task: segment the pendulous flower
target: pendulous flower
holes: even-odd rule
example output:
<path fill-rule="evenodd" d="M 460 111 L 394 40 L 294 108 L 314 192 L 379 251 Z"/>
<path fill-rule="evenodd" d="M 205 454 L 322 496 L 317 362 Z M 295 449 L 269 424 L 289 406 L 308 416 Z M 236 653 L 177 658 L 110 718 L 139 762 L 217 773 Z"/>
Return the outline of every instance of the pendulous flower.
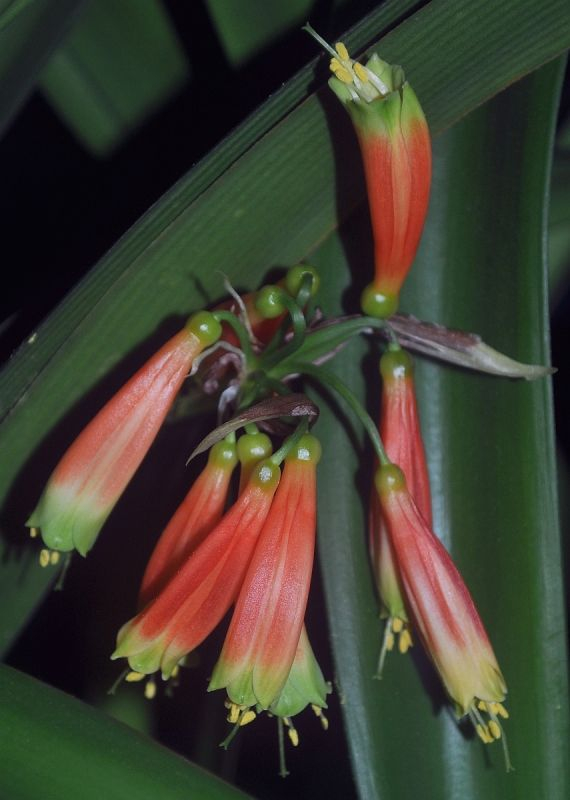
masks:
<path fill-rule="evenodd" d="M 508 717 L 508 713 L 502 704 L 507 694 L 507 688 L 489 640 L 470 594 L 451 558 L 442 544 L 429 527 L 408 490 L 402 469 L 393 464 L 386 464 L 377 469 L 375 482 L 407 609 L 454 705 L 457 716 L 468 715 L 482 741 L 486 743 L 502 738 L 508 770 L 510 765 L 500 719 Z"/>
<path fill-rule="evenodd" d="M 380 434 L 388 457 L 402 469 L 414 501 L 428 526 L 432 527 L 432 515 L 429 479 L 414 386 L 412 358 L 403 350 L 391 348 L 380 359 L 380 369 L 383 381 L 380 417 Z M 373 490 L 371 500 L 370 523 L 370 545 L 374 574 L 382 606 L 382 614 L 387 620 L 377 673 L 380 677 L 386 653 L 394 648 L 396 634 L 400 652 L 405 653 L 412 644 L 410 626 L 391 545 L 383 519 L 377 492 Z"/>
<path fill-rule="evenodd" d="M 100 530 L 152 444 L 195 358 L 207 347 L 215 342 L 221 334 L 221 324 L 208 312 L 202 311 L 193 315 L 182 330 L 172 338 L 136 373 L 102 409 L 73 442 L 53 472 L 36 508 L 26 523 L 34 535 L 39 530 L 47 547 L 53 550 L 66 552 L 75 549 L 84 557 L 94 543 Z"/>
<path fill-rule="evenodd" d="M 213 672 L 208 691 L 226 687 L 229 701 L 242 709 L 268 710 L 278 701 L 290 674 L 300 640 L 309 589 L 314 553 L 316 518 L 316 469 L 321 450 L 318 439 L 306 433 L 286 457 L 282 478 L 270 511 L 260 536 L 240 592 L 220 657 Z"/>
<path fill-rule="evenodd" d="M 144 608 L 151 600 L 155 598 L 191 554 L 202 542 L 220 520 L 224 512 L 231 477 L 238 460 L 235 441 L 223 440 L 211 448 L 206 466 L 171 519 L 158 541 L 145 570 L 139 594 L 139 608 Z"/>
<path fill-rule="evenodd" d="M 309 31 L 332 56 L 330 68 L 334 75 L 328 83 L 348 111 L 356 131 L 362 155 L 368 195 L 374 244 L 375 276 L 373 282 L 365 289 L 361 299 L 364 313 L 381 318 L 389 317 L 397 310 L 400 290 L 415 257 L 427 211 L 431 178 L 431 144 L 428 126 L 420 104 L 401 67 L 390 65 L 374 53 L 365 66 L 351 59 L 344 44 L 339 41 L 334 49 L 310 28 Z"/>
<path fill-rule="evenodd" d="M 150 674 L 160 669 L 164 678 L 169 677 L 180 660 L 202 642 L 221 620 L 234 601 L 241 586 L 255 546 L 271 506 L 280 476 L 280 468 L 269 460 L 264 460 L 254 469 L 247 486 L 236 502 L 172 577 L 161 592 L 135 617 L 122 627 L 117 638 L 117 647 L 111 658 L 127 657 L 132 670 L 144 674 Z"/>

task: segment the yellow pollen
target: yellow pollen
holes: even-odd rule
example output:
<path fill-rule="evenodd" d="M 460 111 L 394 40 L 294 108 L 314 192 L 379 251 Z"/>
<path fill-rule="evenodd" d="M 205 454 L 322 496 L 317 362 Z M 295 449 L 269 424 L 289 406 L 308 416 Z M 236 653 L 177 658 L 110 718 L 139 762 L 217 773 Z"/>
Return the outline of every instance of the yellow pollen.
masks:
<path fill-rule="evenodd" d="M 228 722 L 235 724 L 238 720 L 239 716 L 241 712 L 239 706 L 231 702 L 226 706 L 229 710 L 229 714 L 227 718 Z"/>
<path fill-rule="evenodd" d="M 346 47 L 343 42 L 338 42 L 335 46 L 336 51 L 342 60 L 349 60 L 349 55 L 348 51 Z"/>
<path fill-rule="evenodd" d="M 395 640 L 394 634 L 390 632 L 390 633 L 387 634 L 386 639 L 386 650 L 388 651 L 392 651 L 394 646 Z"/>
<path fill-rule="evenodd" d="M 39 562 L 40 566 L 44 568 L 48 566 L 50 562 L 50 551 L 44 548 L 40 552 L 39 558 Z"/>
<path fill-rule="evenodd" d="M 482 711 L 487 711 L 487 703 L 484 701 L 479 700 L 477 704 L 477 708 Z"/>
<path fill-rule="evenodd" d="M 491 709 L 496 715 L 500 716 L 505 719 L 509 719 L 509 713 L 505 707 L 500 703 L 496 702 L 491 705 Z"/>
<path fill-rule="evenodd" d="M 369 78 L 366 70 L 359 62 L 355 62 L 353 66 L 354 71 L 357 77 L 364 83 L 368 82 Z"/>
<path fill-rule="evenodd" d="M 239 719 L 239 725 L 244 726 L 250 723 L 256 719 L 256 713 L 250 709 L 242 713 Z"/>
<path fill-rule="evenodd" d="M 144 694 L 145 698 L 149 700 L 153 700 L 156 695 L 157 690 L 155 681 L 151 679 L 145 684 Z"/>
<path fill-rule="evenodd" d="M 353 79 L 351 74 L 349 70 L 341 66 L 333 71 L 336 77 L 342 82 L 348 85 L 353 84 Z"/>
<path fill-rule="evenodd" d="M 292 727 L 290 727 L 288 731 L 288 735 L 290 740 L 294 747 L 297 747 L 299 744 L 299 737 L 298 733 L 296 729 Z"/>
<path fill-rule="evenodd" d="M 179 666 L 177 663 L 172 670 L 170 678 L 175 678 L 178 676 L 180 669 L 179 671 Z"/>
<path fill-rule="evenodd" d="M 29 531 L 29 534 L 31 538 L 37 538 L 37 537 L 39 534 L 39 529 L 35 527 L 31 527 Z"/>
<path fill-rule="evenodd" d="M 404 627 L 404 623 L 402 619 L 398 617 L 395 617 L 392 621 L 391 627 L 393 632 L 396 633 L 400 633 Z"/>
<path fill-rule="evenodd" d="M 404 655 L 412 645 L 412 641 L 411 636 L 408 630 L 404 629 L 401 633 L 399 637 L 399 652 Z"/>
<path fill-rule="evenodd" d="M 493 740 L 492 736 L 491 736 L 487 727 L 481 724 L 477 724 L 476 729 L 477 732 L 482 741 L 486 744 L 490 744 Z"/>
<path fill-rule="evenodd" d="M 60 553 L 57 551 L 52 551 L 50 554 L 50 564 L 52 565 L 56 565 L 59 563 L 60 557 Z"/>
<path fill-rule="evenodd" d="M 137 671 L 130 671 L 125 678 L 126 682 L 140 682 L 146 677 L 145 674 Z"/>
<path fill-rule="evenodd" d="M 498 723 L 492 720 L 488 724 L 488 728 L 491 734 L 494 739 L 499 739 L 501 736 L 501 729 Z"/>

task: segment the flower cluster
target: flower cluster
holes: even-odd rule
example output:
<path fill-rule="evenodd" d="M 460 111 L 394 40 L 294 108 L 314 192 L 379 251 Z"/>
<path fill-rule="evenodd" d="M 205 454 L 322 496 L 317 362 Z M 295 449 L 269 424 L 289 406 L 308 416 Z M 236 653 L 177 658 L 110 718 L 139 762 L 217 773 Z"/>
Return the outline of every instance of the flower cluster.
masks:
<path fill-rule="evenodd" d="M 278 719 L 281 742 L 285 726 L 294 746 L 299 738 L 291 718 L 310 705 L 325 729 L 328 686 L 314 655 L 305 624 L 317 529 L 316 474 L 322 448 L 311 427 L 318 419 L 318 408 L 302 392 L 304 378 L 318 381 L 348 404 L 372 438 L 377 460 L 370 504 L 369 538 L 372 567 L 386 625 L 377 668 L 380 676 L 388 651 L 406 652 L 417 639 L 423 644 L 459 717 L 468 716 L 483 743 L 502 739 L 508 769 L 510 765 L 504 734 L 506 684 L 473 600 L 451 558 L 433 530 L 429 477 L 415 394 L 412 359 L 400 341 L 420 342 L 416 349 L 429 352 L 433 326 L 417 331 L 418 321 L 396 315 L 400 290 L 414 259 L 427 211 L 431 172 L 430 136 L 424 114 L 401 68 L 373 56 L 365 66 L 351 59 L 342 42 L 333 48 L 310 30 L 332 55 L 330 85 L 353 119 L 363 159 L 374 240 L 374 277 L 360 298 L 363 314 L 327 321 L 313 303 L 320 279 L 312 266 L 295 264 L 278 283 L 241 296 L 226 282 L 231 297 L 212 310 L 197 312 L 104 406 L 62 456 L 26 525 L 44 541 L 39 563 L 54 566 L 60 554 L 75 550 L 85 557 L 153 442 L 187 377 L 194 375 L 217 415 L 217 423 L 192 455 L 208 452 L 207 463 L 156 543 L 141 582 L 133 617 L 121 626 L 112 658 L 127 660 L 126 680 L 145 680 L 147 697 L 156 693 L 155 673 L 166 680 L 177 674 L 180 664 L 232 612 L 223 647 L 212 671 L 208 691 L 225 690 L 228 721 L 234 726 L 226 742 L 263 711 Z M 379 423 L 370 418 L 348 386 L 322 366 L 357 334 L 376 335 L 385 342 L 380 364 L 382 387 Z M 436 354 L 453 362 L 505 374 L 538 377 L 541 369 L 516 364 L 483 345 L 470 346 L 478 337 L 450 332 L 438 325 Z M 417 327 L 406 340 L 406 325 Z"/>

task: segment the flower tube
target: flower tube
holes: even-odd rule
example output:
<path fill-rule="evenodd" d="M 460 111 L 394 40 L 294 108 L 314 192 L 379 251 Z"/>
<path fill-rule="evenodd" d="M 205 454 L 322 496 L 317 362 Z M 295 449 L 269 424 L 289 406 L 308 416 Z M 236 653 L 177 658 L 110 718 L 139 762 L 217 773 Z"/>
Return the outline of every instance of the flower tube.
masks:
<path fill-rule="evenodd" d="M 428 526 L 432 527 L 432 516 L 429 480 L 414 387 L 412 358 L 402 349 L 390 349 L 380 359 L 380 369 L 383 381 L 380 419 L 380 435 L 389 458 L 402 469 L 415 502 Z M 375 578 L 382 605 L 382 616 L 388 617 L 377 671 L 380 677 L 386 652 L 393 649 L 397 635 L 399 651 L 405 654 L 412 643 L 409 621 L 403 598 L 391 545 L 382 516 L 377 492 L 373 490 L 371 500 L 370 525 L 370 548 Z"/>
<path fill-rule="evenodd" d="M 117 647 L 111 658 L 127 657 L 132 670 L 144 674 L 150 674 L 160 669 L 164 678 L 169 677 L 180 660 L 203 641 L 221 620 L 234 601 L 243 581 L 254 548 L 269 511 L 280 476 L 280 468 L 267 459 L 260 463 L 253 471 L 247 486 L 236 502 L 180 568 L 154 600 L 141 612 L 120 629 L 117 639 Z"/>
<path fill-rule="evenodd" d="M 59 551 L 77 550 L 84 557 L 94 543 L 100 530 L 149 449 L 197 355 L 219 338 L 221 331 L 220 323 L 208 312 L 198 312 L 189 319 L 185 327 L 171 339 L 126 383 L 85 428 L 69 448 L 53 472 L 36 508 L 26 523 L 34 535 L 39 530 L 47 547 Z"/>
<path fill-rule="evenodd" d="M 389 317 L 397 310 L 400 290 L 415 257 L 427 211 L 431 178 L 431 147 L 429 131 L 421 106 L 401 67 L 390 65 L 374 54 L 365 66 L 351 59 L 344 44 L 338 42 L 334 49 L 312 30 L 307 29 L 332 56 L 330 68 L 334 75 L 328 84 L 348 111 L 356 131 L 362 155 L 369 202 L 374 245 L 375 278 L 363 293 L 361 302 L 364 313 L 381 318 Z"/>
<path fill-rule="evenodd" d="M 459 716 L 468 714 L 480 738 L 487 744 L 503 736 L 499 717 L 508 718 L 508 713 L 502 704 L 507 694 L 507 688 L 492 648 L 471 596 L 451 558 L 437 537 L 433 534 L 407 489 L 403 472 L 393 463 L 378 468 L 375 481 L 405 600 L 415 626 L 439 674 Z M 510 764 L 504 740 L 507 770 Z"/>
<path fill-rule="evenodd" d="M 278 700 L 292 668 L 301 635 L 313 563 L 316 519 L 316 468 L 320 455 L 320 445 L 314 436 L 306 433 L 286 458 L 282 479 L 247 572 L 221 653 L 210 682 L 209 691 L 225 687 L 231 702 L 242 708 L 258 707 L 267 710 Z"/>
<path fill-rule="evenodd" d="M 146 568 L 139 595 L 139 608 L 144 608 L 165 586 L 189 556 L 200 544 L 221 519 L 226 502 L 230 480 L 237 461 L 235 441 L 225 440 L 214 445 L 210 451 L 207 465 L 195 482 L 160 537 Z"/>

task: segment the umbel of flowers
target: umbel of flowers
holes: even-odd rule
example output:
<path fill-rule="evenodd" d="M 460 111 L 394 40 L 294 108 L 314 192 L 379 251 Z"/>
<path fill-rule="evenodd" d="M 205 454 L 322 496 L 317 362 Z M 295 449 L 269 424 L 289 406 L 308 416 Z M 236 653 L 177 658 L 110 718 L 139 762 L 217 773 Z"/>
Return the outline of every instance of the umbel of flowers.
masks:
<path fill-rule="evenodd" d="M 394 646 L 403 654 L 417 641 L 424 646 L 459 717 L 468 716 L 483 743 L 502 740 L 507 768 L 510 764 L 504 733 L 506 683 L 473 599 L 447 551 L 433 531 L 429 480 L 414 386 L 412 358 L 400 342 L 464 366 L 513 377 L 536 378 L 549 370 L 516 363 L 485 345 L 474 335 L 450 332 L 395 314 L 400 289 L 413 261 L 427 209 L 431 170 L 429 135 L 424 114 L 401 69 L 373 56 L 364 67 L 351 59 L 341 42 L 333 48 L 317 36 L 331 55 L 331 86 L 353 119 L 364 162 L 375 249 L 372 281 L 361 298 L 364 314 L 326 320 L 314 304 L 320 278 L 310 265 L 295 264 L 278 283 L 241 296 L 226 282 L 229 298 L 212 310 L 199 311 L 108 400 L 61 457 L 27 523 L 33 536 L 42 537 L 41 565 L 56 564 L 59 552 L 87 555 L 152 444 L 187 379 L 195 376 L 218 418 L 192 457 L 208 452 L 207 462 L 155 544 L 128 621 L 119 620 L 116 647 L 111 657 L 127 664 L 127 681 L 147 680 L 147 697 L 156 693 L 155 673 L 168 680 L 230 612 L 231 616 L 219 658 L 212 668 L 208 691 L 225 690 L 225 709 L 232 728 L 225 743 L 263 712 L 278 719 L 281 774 L 286 774 L 283 751 L 284 729 L 295 746 L 300 738 L 291 718 L 310 706 L 326 730 L 327 684 L 311 646 L 305 623 L 317 531 L 316 481 L 319 458 L 338 458 L 318 437 L 318 407 L 303 394 L 305 378 L 322 384 L 348 406 L 370 436 L 377 464 L 371 471 L 370 550 L 382 615 L 387 619 L 377 673 Z M 382 391 L 378 424 L 371 419 L 349 387 L 323 365 L 358 335 L 372 335 L 385 343 L 380 363 Z M 342 536 L 363 536 L 364 531 L 340 531 Z"/>

